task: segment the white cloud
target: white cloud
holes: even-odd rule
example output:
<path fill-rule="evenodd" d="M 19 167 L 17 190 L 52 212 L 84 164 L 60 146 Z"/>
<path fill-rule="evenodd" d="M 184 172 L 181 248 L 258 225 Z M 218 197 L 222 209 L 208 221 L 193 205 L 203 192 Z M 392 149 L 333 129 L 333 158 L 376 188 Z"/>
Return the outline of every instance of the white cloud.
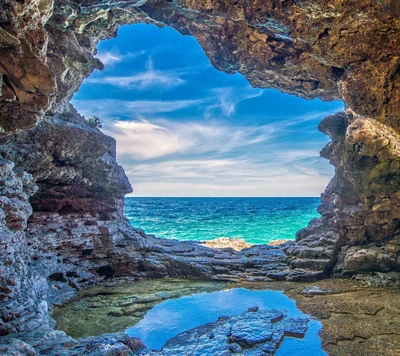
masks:
<path fill-rule="evenodd" d="M 97 99 L 95 100 L 74 100 L 72 101 L 74 105 L 82 115 L 87 116 L 95 115 L 101 118 L 103 121 L 109 119 L 118 118 L 122 116 L 126 117 L 130 119 L 133 117 L 139 117 L 146 114 L 150 115 L 164 113 L 172 112 L 191 107 L 204 104 L 202 100 L 173 100 L 169 101 L 145 100 L 130 101 L 111 99 Z"/>
<path fill-rule="evenodd" d="M 175 132 L 171 131 L 164 127 L 145 121 L 133 121 L 127 122 L 121 121 L 117 121 L 105 127 L 105 131 L 116 139 L 118 143 L 118 155 L 126 155 L 133 159 L 138 160 L 149 159 L 164 156 L 185 149 L 189 143 L 184 137 L 180 137 Z"/>
<path fill-rule="evenodd" d="M 115 138 L 118 143 L 118 151 L 119 155 L 128 156 L 136 160 L 143 160 L 161 157 L 174 153 L 187 154 L 194 154 L 198 155 L 206 152 L 225 153 L 230 151 L 235 148 L 247 146 L 267 140 L 273 132 L 273 128 L 267 125 L 263 126 L 230 126 L 215 122 L 211 123 L 187 122 L 180 122 L 165 120 L 157 120 L 152 122 L 143 120 L 141 121 L 117 121 L 105 123 L 104 127 L 104 131 Z"/>
<path fill-rule="evenodd" d="M 175 160 L 164 162 L 125 167 L 134 189 L 133 196 L 318 196 L 324 189 L 328 183 L 330 178 L 326 176 L 313 175 L 297 173 L 295 174 L 288 171 L 283 171 L 276 167 L 272 167 L 268 164 L 258 164 L 254 162 L 233 159 L 227 160 L 212 160 L 179 161 Z"/>
<path fill-rule="evenodd" d="M 114 63 L 119 62 L 122 60 L 122 56 L 116 53 L 110 52 L 104 52 L 99 54 L 98 54 L 97 58 L 98 57 L 104 65 L 108 65 Z"/>
<path fill-rule="evenodd" d="M 169 89 L 181 85 L 185 83 L 181 76 L 185 75 L 186 71 L 184 72 L 176 70 L 163 71 L 154 69 L 153 61 L 149 59 L 146 65 L 146 70 L 129 76 L 107 76 L 99 78 L 88 78 L 86 81 L 90 83 L 103 84 L 109 84 L 123 89 L 134 88 L 140 90 L 148 89 L 153 87 L 165 89 Z M 117 55 L 108 53 L 105 59 L 108 61 L 120 61 L 122 57 L 118 57 Z"/>
<path fill-rule="evenodd" d="M 243 101 L 261 96 L 263 92 L 261 89 L 257 89 L 250 88 L 243 90 L 238 90 L 232 87 L 221 87 L 217 88 L 213 88 L 211 91 L 212 95 L 211 96 L 213 99 L 207 109 L 206 114 L 207 116 L 211 116 L 214 109 L 219 108 L 225 116 L 229 117 L 233 115 L 235 111 L 238 104 Z"/>
<path fill-rule="evenodd" d="M 140 50 L 133 53 L 131 52 L 122 53 L 118 50 L 110 51 L 99 51 L 96 56 L 99 60 L 100 59 L 103 64 L 107 66 L 133 59 L 144 55 L 148 55 L 156 52 L 160 49 L 158 48 L 154 48 L 156 49 L 148 50 Z"/>
<path fill-rule="evenodd" d="M 230 126 L 219 123 L 175 122 L 160 120 L 153 122 L 143 120 L 126 122 L 118 121 L 106 127 L 106 132 L 116 138 L 118 156 L 134 188 L 134 196 L 287 196 L 317 196 L 323 191 L 334 171 L 328 168 L 328 162 L 317 156 L 316 150 L 287 147 L 285 142 L 275 142 L 275 136 L 278 129 L 283 130 L 284 126 L 275 127 L 274 125 L 254 126 Z M 253 146 L 256 154 L 248 154 Z"/>

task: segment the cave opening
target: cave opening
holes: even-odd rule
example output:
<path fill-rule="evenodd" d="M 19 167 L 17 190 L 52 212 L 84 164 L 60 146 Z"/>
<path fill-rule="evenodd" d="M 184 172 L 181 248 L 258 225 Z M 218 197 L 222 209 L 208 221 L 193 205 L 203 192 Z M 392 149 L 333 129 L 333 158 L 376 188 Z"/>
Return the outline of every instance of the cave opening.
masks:
<path fill-rule="evenodd" d="M 106 349 L 118 354 L 143 345 L 122 335 L 75 340 L 58 331 L 50 317 L 51 305 L 62 305 L 91 284 L 100 289 L 92 303 L 101 334 L 107 330 L 98 321 L 105 286 L 123 281 L 144 291 L 142 302 L 148 304 L 175 296 L 159 286 L 152 297 L 143 279 L 162 279 L 171 293 L 169 277 L 254 282 L 289 281 L 287 292 L 327 325 L 321 332 L 327 352 L 367 354 L 369 349 L 381 350 L 384 343 L 395 354 L 400 354 L 391 331 L 398 315 L 398 295 L 400 255 L 399 132 L 400 85 L 399 66 L 399 9 L 394 0 L 349 2 L 254 1 L 248 2 L 134 0 L 126 2 L 70 1 L 9 1 L 3 6 L 0 18 L 0 103 L 0 215 L 1 245 L 0 350 L 31 353 L 100 354 Z M 257 245 L 236 252 L 229 249 L 211 249 L 196 243 L 157 239 L 131 227 L 122 213 L 124 195 L 132 189 L 122 168 L 116 162 L 115 139 L 102 134 L 98 127 L 118 138 L 119 160 L 128 170 L 137 195 L 171 195 L 175 198 L 154 198 L 152 205 L 159 206 L 160 199 L 177 199 L 176 195 L 196 196 L 209 204 L 198 210 L 213 215 L 208 206 L 218 207 L 217 201 L 231 202 L 231 206 L 219 209 L 229 215 L 238 208 L 239 199 L 266 199 L 265 196 L 292 195 L 319 195 L 311 189 L 322 175 L 304 156 L 294 154 L 302 144 L 316 154 L 327 143 L 312 139 L 318 121 L 332 110 L 313 118 L 302 116 L 301 101 L 291 96 L 284 104 L 276 92 L 253 89 L 246 83 L 239 88 L 240 75 L 222 78 L 215 72 L 209 80 L 213 67 L 231 74 L 240 71 L 255 88 L 272 87 L 306 98 L 344 99 L 347 111 L 328 116 L 318 125 L 332 140 L 320 153 L 336 167 L 335 175 L 322 195 L 321 218 L 312 220 L 307 228 L 298 232 L 296 241 L 277 247 Z M 141 22 L 170 26 L 197 39 L 212 63 L 200 68 L 194 57 L 195 49 L 187 46 L 181 38 L 167 38 L 164 47 L 171 47 L 172 60 L 159 48 L 155 52 L 152 40 L 164 38 L 160 31 L 150 39 L 143 32 L 132 36 L 115 52 L 102 53 L 107 69 L 120 68 L 121 74 L 96 77 L 96 73 L 88 80 L 73 103 L 83 98 L 81 110 L 104 108 L 99 113 L 87 111 L 87 124 L 68 102 L 94 68 L 103 67 L 93 55 L 98 41 L 114 35 L 118 25 Z M 120 328 L 122 319 L 137 312 L 138 298 L 124 294 L 116 308 L 103 310 Z M 167 212 L 177 235 L 177 225 L 188 227 L 167 208 L 160 208 L 164 218 Z M 149 210 L 141 209 L 151 226 L 166 227 L 165 220 L 150 219 Z M 233 354 L 240 349 L 236 333 L 226 340 Z M 138 39 L 150 46 L 150 52 L 129 46 Z M 363 323 L 350 322 L 362 314 L 374 318 Z M 144 58 L 144 62 L 123 66 L 129 58 Z M 238 225 L 245 214 L 236 214 L 230 225 Z M 147 96 L 152 88 L 158 88 L 161 98 Z M 313 285 L 298 284 L 294 289 L 292 281 L 312 281 Z M 314 282 L 325 277 L 353 277 L 346 281 L 335 278 Z M 292 223 L 294 209 L 287 209 L 285 214 Z M 214 334 L 204 335 L 208 340 L 220 341 Z M 100 89 L 109 96 L 93 97 Z M 241 307 L 248 296 L 236 298 Z M 176 203 L 186 216 L 190 210 Z M 334 314 L 334 325 L 324 316 Z M 121 86 L 129 89 L 123 93 L 115 90 Z M 283 233 L 276 219 L 269 219 Z M 256 313 L 253 302 L 247 312 Z M 81 318 L 85 331 L 89 320 Z M 354 340 L 350 342 L 330 343 L 334 340 Z M 303 106 L 304 115 L 314 110 Z M 197 289 L 181 287 L 190 294 Z M 211 218 L 214 227 L 223 224 Z M 355 335 L 365 335 L 362 344 Z M 190 84 L 194 75 L 201 81 Z M 233 305 L 222 298 L 223 306 Z M 234 86 L 226 78 L 239 81 Z M 284 330 L 291 336 L 296 330 Z M 77 330 L 80 323 L 70 323 Z M 123 38 L 123 27 L 117 39 Z"/>
<path fill-rule="evenodd" d="M 229 75 L 213 67 L 195 37 L 185 36 L 170 27 L 159 28 L 153 25 L 137 24 L 120 27 L 117 38 L 100 42 L 97 56 L 105 65 L 104 70 L 94 72 L 83 84 L 72 100 L 73 104 L 92 126 L 101 126 L 102 131 L 116 139 L 118 161 L 124 168 L 134 190 L 126 199 L 125 214 L 132 225 L 156 236 L 181 240 L 212 240 L 222 237 L 242 239 L 251 244 L 262 244 L 274 240 L 294 239 L 296 231 L 306 226 L 310 220 L 318 216 L 319 196 L 333 175 L 333 167 L 318 154 L 330 139 L 317 130 L 318 123 L 325 117 L 343 109 L 343 102 L 324 102 L 318 99 L 307 100 L 271 89 L 253 88 L 241 74 Z"/>

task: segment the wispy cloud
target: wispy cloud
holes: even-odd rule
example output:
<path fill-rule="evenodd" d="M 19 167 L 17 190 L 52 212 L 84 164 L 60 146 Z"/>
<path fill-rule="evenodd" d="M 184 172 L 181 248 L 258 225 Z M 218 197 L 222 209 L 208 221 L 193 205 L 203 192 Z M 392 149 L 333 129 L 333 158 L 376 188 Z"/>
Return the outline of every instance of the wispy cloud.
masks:
<path fill-rule="evenodd" d="M 230 125 L 214 120 L 210 122 L 179 122 L 168 120 L 145 121 L 147 120 L 109 122 L 105 128 L 106 132 L 116 138 L 118 157 L 134 187 L 134 195 L 149 196 L 202 196 L 206 195 L 231 196 L 292 196 L 303 195 L 316 196 L 322 192 L 333 173 L 327 162 L 318 156 L 318 149 L 313 147 L 304 148 L 292 146 L 291 142 L 280 141 L 279 135 L 297 122 L 315 120 L 315 114 L 302 116 L 296 120 L 286 120 L 267 125 L 251 126 L 247 125 L 241 126 Z"/>
<path fill-rule="evenodd" d="M 132 88 L 143 90 L 155 87 L 165 89 L 169 89 L 183 84 L 186 82 L 181 77 L 188 72 L 171 69 L 173 70 L 163 71 L 154 69 L 153 61 L 149 59 L 146 64 L 146 70 L 129 76 L 107 76 L 100 78 L 90 78 L 86 81 L 90 83 L 103 84 L 101 85 L 107 84 L 125 89 Z M 109 54 L 104 58 L 108 61 L 117 61 L 121 60 L 116 54 Z"/>
<path fill-rule="evenodd" d="M 211 89 L 211 97 L 213 100 L 207 108 L 206 112 L 206 116 L 212 116 L 214 113 L 214 109 L 219 108 L 225 116 L 229 117 L 234 114 L 237 106 L 242 101 L 258 97 L 263 93 L 261 89 L 256 90 L 252 88 L 238 90 L 237 88 L 231 87 L 219 87 Z"/>
<path fill-rule="evenodd" d="M 99 51 L 96 57 L 101 60 L 102 63 L 107 66 L 112 65 L 126 61 L 132 61 L 132 60 L 141 56 L 147 55 L 148 56 L 153 51 L 145 50 L 140 50 L 133 52 L 125 52 L 123 53 L 119 50 L 112 50 L 108 51 Z"/>
<path fill-rule="evenodd" d="M 104 65 L 107 65 L 120 62 L 123 58 L 123 56 L 116 52 L 107 51 L 99 53 L 98 52 L 97 58 L 99 58 Z"/>
<path fill-rule="evenodd" d="M 124 168 L 134 187 L 134 195 L 151 196 L 163 195 L 172 196 L 202 196 L 206 195 L 215 196 L 292 196 L 304 195 L 316 196 L 321 193 L 331 177 L 314 174 L 305 174 L 288 170 L 283 171 L 276 165 L 248 160 L 232 158 L 231 159 L 187 160 L 172 160 L 148 164 L 133 165 L 129 164 Z"/>
<path fill-rule="evenodd" d="M 143 160 L 161 157 L 174 153 L 185 154 L 194 154 L 198 155 L 206 152 L 225 153 L 230 151 L 236 148 L 251 145 L 268 139 L 273 132 L 273 128 L 267 125 L 261 126 L 230 126 L 217 122 L 210 123 L 188 122 L 179 122 L 168 120 L 158 120 L 151 122 L 144 120 L 138 120 L 134 121 L 116 121 L 105 124 L 104 128 L 106 133 L 116 138 L 118 145 L 118 150 L 119 154 L 129 156 L 137 160 Z"/>
<path fill-rule="evenodd" d="M 93 100 L 73 100 L 74 106 L 85 116 L 89 116 L 94 115 L 98 116 L 102 119 L 110 119 L 124 117 L 131 119 L 133 117 L 139 117 L 148 114 L 151 116 L 155 114 L 168 113 L 203 104 L 204 100 L 171 100 L 167 101 L 147 100 L 130 101 L 113 99 L 97 99 Z"/>
<path fill-rule="evenodd" d="M 157 114 L 168 113 L 184 109 L 188 109 L 195 110 L 199 119 L 202 115 L 208 119 L 215 117 L 231 117 L 234 113 L 237 106 L 242 101 L 262 95 L 259 91 L 254 92 L 245 90 L 241 91 L 230 88 L 213 90 L 201 98 L 181 100 L 177 99 L 163 100 L 130 100 L 108 99 L 95 99 L 89 100 L 83 99 L 73 100 L 74 105 L 84 116 L 96 115 L 102 118 L 112 118 L 125 117 L 129 119 L 144 116 L 151 117 Z M 163 80 L 155 76 L 139 75 L 131 77 L 108 77 L 100 79 L 88 79 L 88 81 L 97 82 L 114 82 L 121 86 L 126 85 L 130 85 L 135 81 L 144 85 L 153 85 L 160 84 Z M 165 83 L 169 81 L 168 76 L 165 76 Z"/>

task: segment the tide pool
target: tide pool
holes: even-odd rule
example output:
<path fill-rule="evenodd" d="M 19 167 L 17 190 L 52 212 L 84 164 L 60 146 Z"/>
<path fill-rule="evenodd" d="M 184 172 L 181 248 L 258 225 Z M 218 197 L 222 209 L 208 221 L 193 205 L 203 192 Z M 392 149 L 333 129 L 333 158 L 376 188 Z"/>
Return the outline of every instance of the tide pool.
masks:
<path fill-rule="evenodd" d="M 279 291 L 265 290 L 251 290 L 243 288 L 236 288 L 210 293 L 202 293 L 165 301 L 155 306 L 135 325 L 125 330 L 130 336 L 140 338 L 149 349 L 160 350 L 166 341 L 182 332 L 210 322 L 215 322 L 220 316 L 234 316 L 245 312 L 249 308 L 257 306 L 261 310 L 269 310 L 273 309 L 284 310 L 289 317 L 296 318 L 307 316 L 297 309 L 295 302 Z M 318 332 L 321 328 L 321 324 L 315 320 L 310 320 L 308 329 L 304 338 L 300 339 L 296 338 L 285 337 L 275 355 L 280 356 L 290 355 L 303 356 L 321 356 L 326 354 L 322 349 Z"/>

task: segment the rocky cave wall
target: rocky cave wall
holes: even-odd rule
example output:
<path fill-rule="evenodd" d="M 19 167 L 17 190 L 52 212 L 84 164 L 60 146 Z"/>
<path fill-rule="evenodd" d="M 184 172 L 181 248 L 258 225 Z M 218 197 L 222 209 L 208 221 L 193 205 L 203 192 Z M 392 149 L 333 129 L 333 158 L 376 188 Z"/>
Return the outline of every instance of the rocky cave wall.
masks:
<path fill-rule="evenodd" d="M 318 97 L 325 100 L 344 99 L 348 111 L 325 118 L 319 128 L 333 139 L 320 153 L 336 167 L 336 174 L 322 195 L 321 216 L 298 234 L 296 244 L 287 247 L 285 260 L 292 272 L 275 276 L 319 278 L 333 273 L 348 275 L 362 271 L 399 271 L 400 145 L 400 6 L 397 0 L 333 0 L 290 1 L 138 0 L 123 1 L 83 0 L 7 0 L 0 3 L 0 136 L 1 162 L 0 211 L 1 229 L 0 246 L 0 303 L 1 309 L 0 334 L 33 329 L 39 323 L 52 324 L 47 313 L 46 295 L 60 295 L 54 292 L 61 289 L 67 297 L 72 290 L 111 276 L 143 275 L 149 277 L 177 274 L 183 269 L 187 275 L 208 275 L 215 273 L 206 266 L 210 261 L 202 257 L 203 264 L 201 268 L 178 258 L 190 252 L 190 248 L 175 248 L 176 258 L 166 257 L 167 247 L 142 248 L 150 238 L 130 228 L 122 215 L 123 196 L 131 189 L 123 170 L 115 162 L 115 141 L 89 125 L 68 103 L 72 96 L 92 70 L 102 68 L 101 62 L 94 57 L 98 40 L 115 36 L 119 24 L 144 23 L 173 26 L 183 34 L 195 36 L 214 66 L 228 73 L 241 72 L 255 87 L 271 87 L 308 99 Z M 149 259 L 150 253 L 164 252 L 163 258 Z"/>

